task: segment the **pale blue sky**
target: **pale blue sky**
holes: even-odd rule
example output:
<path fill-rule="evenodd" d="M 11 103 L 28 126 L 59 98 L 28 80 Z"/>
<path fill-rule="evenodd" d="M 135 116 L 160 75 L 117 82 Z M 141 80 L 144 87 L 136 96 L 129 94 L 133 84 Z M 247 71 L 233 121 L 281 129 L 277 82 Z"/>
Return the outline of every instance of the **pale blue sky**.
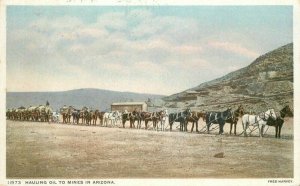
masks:
<path fill-rule="evenodd" d="M 146 6 L 8 6 L 7 11 L 7 87 L 8 91 L 49 91 L 66 90 L 78 88 L 97 88 L 114 90 L 163 94 L 172 94 L 198 85 L 203 82 L 217 78 L 230 72 L 248 65 L 262 54 L 293 41 L 293 31 L 292 6 Z"/>

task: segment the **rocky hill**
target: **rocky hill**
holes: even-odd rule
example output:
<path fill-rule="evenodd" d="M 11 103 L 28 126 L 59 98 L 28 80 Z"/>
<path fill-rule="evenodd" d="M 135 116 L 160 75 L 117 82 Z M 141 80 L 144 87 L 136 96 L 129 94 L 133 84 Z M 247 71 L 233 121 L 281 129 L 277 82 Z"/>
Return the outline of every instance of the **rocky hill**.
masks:
<path fill-rule="evenodd" d="M 230 73 L 220 78 L 201 84 L 198 86 L 180 93 L 163 98 L 165 102 L 164 106 L 173 108 L 180 107 L 190 107 L 196 110 L 223 110 L 229 106 L 233 107 L 242 104 L 247 111 L 261 112 L 268 108 L 280 109 L 284 106 L 288 104 L 293 108 L 293 44 L 291 43 L 258 57 L 255 61 L 248 66 L 239 70 Z"/>

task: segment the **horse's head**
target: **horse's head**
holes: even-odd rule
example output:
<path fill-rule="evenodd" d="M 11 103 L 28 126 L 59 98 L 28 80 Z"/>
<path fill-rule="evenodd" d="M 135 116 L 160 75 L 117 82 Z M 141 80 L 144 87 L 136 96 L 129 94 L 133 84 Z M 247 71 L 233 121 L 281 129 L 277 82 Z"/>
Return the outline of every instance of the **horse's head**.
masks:
<path fill-rule="evenodd" d="M 290 116 L 294 115 L 293 114 L 292 110 L 289 105 L 288 105 L 284 107 L 280 112 L 281 117 L 284 118 L 286 114 Z"/>
<path fill-rule="evenodd" d="M 244 114 L 244 109 L 242 105 L 239 105 L 238 109 L 236 111 L 239 117 L 243 116 Z"/>
<path fill-rule="evenodd" d="M 122 114 L 117 110 L 113 112 L 113 117 L 120 118 L 121 118 Z"/>
<path fill-rule="evenodd" d="M 224 115 L 226 118 L 227 119 L 234 117 L 233 116 L 232 109 L 230 106 L 224 113 Z"/>
<path fill-rule="evenodd" d="M 165 116 L 168 116 L 168 110 L 166 109 L 164 109 L 163 112 Z"/>
<path fill-rule="evenodd" d="M 161 110 L 161 112 L 160 110 L 158 114 L 163 117 L 166 116 L 166 112 L 167 114 L 166 110 Z"/>
<path fill-rule="evenodd" d="M 189 116 L 187 117 L 191 116 L 192 112 L 190 108 L 187 108 L 183 113 L 187 116 Z"/>
<path fill-rule="evenodd" d="M 272 118 L 274 120 L 276 120 L 277 117 L 276 116 L 275 110 L 274 109 L 270 109 L 266 111 L 265 114 L 265 119 Z"/>

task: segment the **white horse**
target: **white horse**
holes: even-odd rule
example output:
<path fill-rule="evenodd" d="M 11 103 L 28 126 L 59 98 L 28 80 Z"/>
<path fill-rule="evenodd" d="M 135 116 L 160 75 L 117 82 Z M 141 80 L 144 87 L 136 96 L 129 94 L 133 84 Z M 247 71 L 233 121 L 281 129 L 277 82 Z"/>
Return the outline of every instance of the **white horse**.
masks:
<path fill-rule="evenodd" d="M 53 112 L 52 115 L 52 119 L 51 117 L 52 122 L 59 123 L 59 121 L 60 113 L 58 112 Z"/>
<path fill-rule="evenodd" d="M 111 112 L 106 112 L 103 116 L 103 122 L 104 120 L 103 126 L 104 124 L 107 128 L 108 121 L 111 121 L 111 124 L 113 127 L 117 125 L 116 124 L 121 118 L 122 114 L 118 111 L 113 111 Z"/>
<path fill-rule="evenodd" d="M 161 126 L 161 130 L 164 131 L 165 131 L 165 124 L 168 117 L 168 113 L 167 109 L 165 109 L 163 110 L 162 111 L 160 116 L 161 118 L 160 122 Z M 160 124 L 157 124 L 156 127 L 156 131 L 158 131 L 158 125 Z"/>
<path fill-rule="evenodd" d="M 248 126 L 258 127 L 259 131 L 260 138 L 261 137 L 263 137 L 264 132 L 264 128 L 267 122 L 267 121 L 270 117 L 276 120 L 276 114 L 274 110 L 275 109 L 270 109 L 265 112 L 263 112 L 258 115 L 252 115 L 246 114 L 242 116 L 242 120 L 243 130 L 244 136 L 247 136 L 246 130 L 250 127 Z"/>

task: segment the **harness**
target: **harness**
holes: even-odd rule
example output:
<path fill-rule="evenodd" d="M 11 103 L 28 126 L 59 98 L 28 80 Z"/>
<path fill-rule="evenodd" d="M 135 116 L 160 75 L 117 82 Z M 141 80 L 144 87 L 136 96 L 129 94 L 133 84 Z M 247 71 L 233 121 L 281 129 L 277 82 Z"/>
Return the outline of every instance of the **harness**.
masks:
<path fill-rule="evenodd" d="M 144 119 L 146 120 L 150 119 L 150 121 L 153 117 L 150 115 L 151 116 Z"/>
<path fill-rule="evenodd" d="M 153 113 L 155 112 L 151 113 L 149 117 L 145 117 L 144 120 L 152 120 L 153 116 L 155 113 Z M 151 112 L 147 112 L 145 113 L 149 113 Z"/>
<path fill-rule="evenodd" d="M 171 121 L 168 122 L 171 123 L 175 122 L 178 118 L 183 117 L 185 121 L 186 117 L 181 116 L 182 112 L 178 113 L 177 111 L 175 119 L 173 121 L 169 122 Z M 180 117 L 179 115 L 180 113 Z"/>
<path fill-rule="evenodd" d="M 272 114 L 268 115 L 270 114 L 264 113 L 263 112 L 263 117 L 259 116 L 259 115 L 255 115 L 255 119 L 254 122 L 256 122 L 251 125 L 257 124 L 259 121 L 264 120 L 262 121 L 267 121 L 266 116 L 267 115 L 271 117 L 272 117 Z M 249 120 L 250 116 L 251 115 L 248 115 L 248 122 L 250 119 Z M 257 118 L 259 117 L 260 119 Z"/>
<path fill-rule="evenodd" d="M 272 117 L 272 111 L 271 114 L 269 114 L 265 112 L 263 113 L 259 113 L 264 115 L 262 116 L 264 117 L 259 116 L 260 115 L 255 115 L 254 119 L 254 123 L 252 124 L 251 125 L 251 126 L 255 126 L 255 124 L 257 125 L 259 121 L 263 120 L 263 121 L 267 122 L 266 115 L 269 116 L 268 118 Z M 248 120 L 247 123 L 248 121 L 250 126 L 250 115 L 248 115 Z M 255 128 L 251 130 L 250 133 L 251 133 L 258 128 Z M 238 135 L 240 135 L 244 133 L 245 131 L 245 130 L 240 134 Z M 265 134 L 267 132 L 268 128 L 267 129 L 264 133 Z M 259 119 L 257 118 L 259 117 Z M 275 115 L 276 117 L 276 114 Z"/>
<path fill-rule="evenodd" d="M 197 118 L 197 116 L 192 115 L 190 116 L 193 120 L 198 121 L 200 118 L 201 117 Z"/>
<path fill-rule="evenodd" d="M 219 112 L 221 116 L 219 118 L 218 116 L 218 112 L 210 112 L 209 121 L 211 119 L 211 115 L 214 114 L 215 114 L 215 119 L 208 122 L 210 123 L 210 124 L 214 122 L 215 121 L 216 121 L 221 118 L 224 118 L 226 120 L 232 118 L 233 115 L 231 113 L 231 117 L 227 117 L 225 118 L 224 117 L 224 112 Z"/>

